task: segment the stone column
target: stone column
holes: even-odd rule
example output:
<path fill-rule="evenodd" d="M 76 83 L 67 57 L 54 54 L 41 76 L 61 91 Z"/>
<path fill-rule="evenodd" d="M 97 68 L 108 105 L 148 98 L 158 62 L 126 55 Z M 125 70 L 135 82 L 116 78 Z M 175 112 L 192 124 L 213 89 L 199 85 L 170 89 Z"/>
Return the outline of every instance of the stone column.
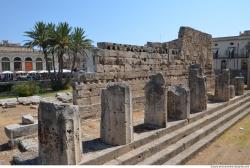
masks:
<path fill-rule="evenodd" d="M 75 165 L 79 163 L 81 158 L 81 149 L 82 145 L 81 144 L 80 117 L 78 107 L 73 105 L 62 104 L 49 102 L 45 101 L 41 101 L 39 105 L 38 114 L 38 127 L 39 149 L 39 160 L 41 165 Z"/>
<path fill-rule="evenodd" d="M 235 86 L 233 85 L 229 85 L 230 94 L 230 98 L 234 98 L 235 96 Z"/>
<path fill-rule="evenodd" d="M 145 112 L 144 122 L 145 124 L 160 127 L 166 127 L 167 117 L 167 90 L 165 86 L 165 82 L 163 77 L 161 73 L 154 75 L 150 76 L 150 81 L 146 84 L 145 89 L 145 107 L 144 114 Z"/>
<path fill-rule="evenodd" d="M 169 119 L 177 120 L 188 119 L 190 115 L 190 92 L 189 88 L 182 85 L 176 85 L 178 86 L 173 86 L 169 88 L 168 93 L 167 108 L 168 108 L 167 112 L 168 118 Z"/>
<path fill-rule="evenodd" d="M 247 89 L 250 90 L 250 56 L 248 59 L 248 68 L 247 71 L 248 69 L 247 76 Z"/>
<path fill-rule="evenodd" d="M 215 79 L 215 99 L 218 101 L 229 101 L 230 99 L 230 86 L 229 88 L 230 82 L 230 73 L 229 69 L 223 69 L 221 74 L 217 75 Z"/>
<path fill-rule="evenodd" d="M 112 145 L 122 145 L 130 143 L 133 141 L 133 121 L 132 117 L 133 113 L 132 106 L 132 94 L 130 89 L 128 85 L 127 84 L 118 82 L 119 83 L 109 83 L 105 89 L 102 89 L 101 96 L 101 122 L 100 126 L 101 130 L 101 140 L 106 143 Z"/>
<path fill-rule="evenodd" d="M 243 95 L 244 93 L 244 85 L 245 87 L 244 81 L 244 77 L 236 77 L 235 76 L 234 80 L 233 84 L 234 82 L 235 91 L 235 95 L 239 96 L 237 95 Z"/>
<path fill-rule="evenodd" d="M 206 78 L 203 74 L 201 66 L 198 64 L 191 64 L 189 68 L 189 77 L 188 77 L 190 92 L 190 112 L 193 113 L 194 113 L 206 110 L 207 108 L 207 91 Z"/>

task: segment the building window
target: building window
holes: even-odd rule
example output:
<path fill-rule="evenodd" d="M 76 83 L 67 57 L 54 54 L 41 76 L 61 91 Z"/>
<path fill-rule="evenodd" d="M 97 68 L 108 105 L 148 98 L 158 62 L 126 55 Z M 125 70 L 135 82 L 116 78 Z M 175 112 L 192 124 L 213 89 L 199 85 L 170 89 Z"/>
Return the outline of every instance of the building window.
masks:
<path fill-rule="evenodd" d="M 42 70 L 43 70 L 43 62 L 41 58 L 37 58 L 36 61 L 36 70 L 39 70 L 37 71 Z"/>
<path fill-rule="evenodd" d="M 234 58 L 235 56 L 235 47 L 229 47 L 228 50 L 228 57 L 230 58 Z"/>
<path fill-rule="evenodd" d="M 218 58 L 219 54 L 219 49 L 213 49 L 213 57 L 214 59 Z"/>
<path fill-rule="evenodd" d="M 25 60 L 25 71 L 32 71 L 33 70 L 32 59 L 29 57 L 28 56 Z"/>
<path fill-rule="evenodd" d="M 234 45 L 233 41 L 232 43 L 231 41 L 230 45 Z"/>
<path fill-rule="evenodd" d="M 225 60 L 222 60 L 221 63 L 221 70 L 226 69 L 227 69 L 227 64 Z"/>
<path fill-rule="evenodd" d="M 51 58 L 47 58 L 48 62 L 48 69 L 51 70 L 53 69 L 52 59 Z"/>
<path fill-rule="evenodd" d="M 243 60 L 242 59 L 241 66 L 241 70 L 247 70 L 247 62 Z"/>
<path fill-rule="evenodd" d="M 10 59 L 6 57 L 2 58 L 2 71 L 10 71 Z"/>
<path fill-rule="evenodd" d="M 22 62 L 21 58 L 17 57 L 15 57 L 14 60 L 14 71 L 21 71 L 22 69 Z"/>

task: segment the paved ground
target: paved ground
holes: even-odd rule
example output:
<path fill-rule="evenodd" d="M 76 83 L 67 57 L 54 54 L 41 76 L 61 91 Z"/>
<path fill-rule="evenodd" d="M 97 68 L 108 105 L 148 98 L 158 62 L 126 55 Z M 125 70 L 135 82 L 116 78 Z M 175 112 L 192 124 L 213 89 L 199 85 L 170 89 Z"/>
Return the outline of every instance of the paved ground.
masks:
<path fill-rule="evenodd" d="M 185 164 L 189 165 L 206 165 L 219 164 L 226 165 L 230 164 L 237 165 L 243 165 L 241 164 L 249 165 L 250 163 L 250 115 L 246 117 L 231 128 L 227 131 L 220 137 L 211 144 L 205 149 L 200 152 L 192 159 Z"/>

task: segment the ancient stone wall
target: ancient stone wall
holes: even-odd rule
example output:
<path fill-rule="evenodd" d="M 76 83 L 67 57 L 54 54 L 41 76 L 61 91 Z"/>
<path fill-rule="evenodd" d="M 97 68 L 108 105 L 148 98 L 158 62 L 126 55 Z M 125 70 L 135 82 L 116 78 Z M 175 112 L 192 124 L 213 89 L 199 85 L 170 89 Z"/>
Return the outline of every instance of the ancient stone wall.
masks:
<path fill-rule="evenodd" d="M 203 69 L 208 81 L 208 88 L 211 86 L 210 81 L 212 75 L 212 52 L 211 47 L 212 43 L 212 39 L 211 35 L 198 31 L 188 27 L 181 27 L 179 33 L 178 39 L 169 42 L 161 43 L 155 43 L 149 42 L 144 46 L 127 45 L 111 43 L 98 43 L 96 48 L 92 50 L 93 62 L 95 69 L 95 73 L 77 74 L 75 80 L 80 83 L 82 83 L 82 86 L 78 88 L 75 94 L 74 94 L 77 100 L 83 118 L 96 116 L 97 118 L 100 114 L 100 105 L 101 101 L 100 94 L 102 88 L 104 88 L 105 84 L 110 81 L 112 82 L 121 80 L 126 82 L 130 85 L 133 97 L 133 107 L 134 111 L 143 111 L 144 107 L 144 88 L 149 79 L 150 74 L 162 73 L 166 81 L 166 85 L 169 86 L 179 84 L 187 84 L 188 74 L 188 68 L 191 63 L 199 63 Z"/>

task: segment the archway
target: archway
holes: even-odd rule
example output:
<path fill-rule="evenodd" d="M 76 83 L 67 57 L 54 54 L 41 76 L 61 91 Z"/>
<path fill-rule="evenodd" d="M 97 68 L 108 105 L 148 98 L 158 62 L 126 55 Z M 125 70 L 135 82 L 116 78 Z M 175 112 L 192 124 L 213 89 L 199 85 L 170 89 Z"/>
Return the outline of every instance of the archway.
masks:
<path fill-rule="evenodd" d="M 36 61 L 36 70 L 43 70 L 43 62 L 41 58 L 37 58 Z"/>
<path fill-rule="evenodd" d="M 2 58 L 2 71 L 10 71 L 10 59 L 6 57 Z"/>
<path fill-rule="evenodd" d="M 25 71 L 32 71 L 33 70 L 32 59 L 29 57 L 28 56 L 25 60 Z"/>
<path fill-rule="evenodd" d="M 14 60 L 14 71 L 21 71 L 22 69 L 22 62 L 21 58 L 17 57 L 15 57 Z"/>

